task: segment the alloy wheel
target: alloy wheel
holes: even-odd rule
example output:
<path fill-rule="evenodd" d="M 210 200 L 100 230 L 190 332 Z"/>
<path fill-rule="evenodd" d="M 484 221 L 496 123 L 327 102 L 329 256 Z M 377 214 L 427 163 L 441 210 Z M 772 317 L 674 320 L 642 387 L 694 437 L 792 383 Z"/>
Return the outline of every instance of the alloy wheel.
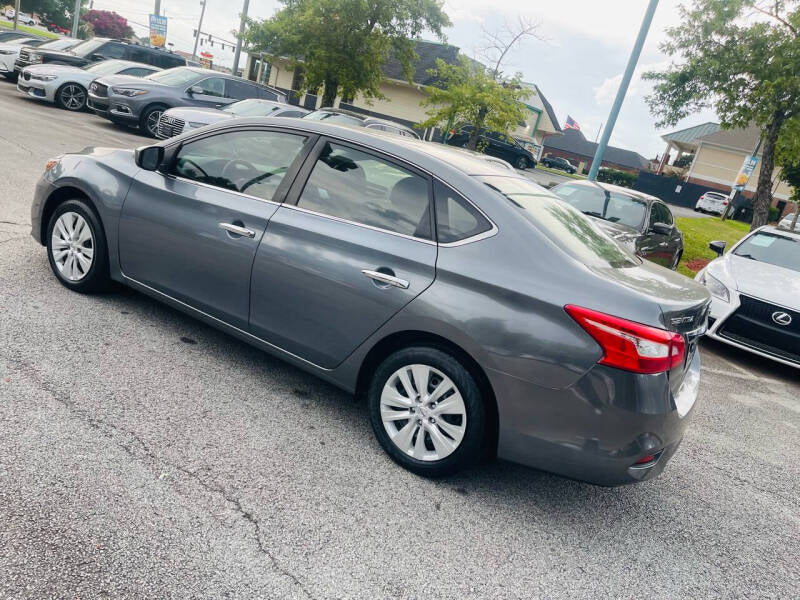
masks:
<path fill-rule="evenodd" d="M 51 248 L 53 260 L 58 270 L 65 279 L 72 282 L 80 281 L 86 276 L 91 268 L 94 258 L 94 241 L 91 229 L 85 219 L 79 214 L 75 212 L 66 212 L 58 218 L 53 228 L 51 239 Z"/>
<path fill-rule="evenodd" d="M 445 458 L 457 450 L 463 439 L 466 430 L 467 418 L 465 403 L 455 383 L 440 371 L 427 365 L 414 364 L 401 367 L 389 377 L 382 391 L 380 399 L 380 416 L 385 430 L 391 440 L 398 449 L 412 458 L 423 461 L 437 461 Z"/>
<path fill-rule="evenodd" d="M 60 94 L 62 105 L 68 109 L 74 111 L 82 109 L 86 101 L 86 95 L 84 91 L 80 86 L 73 84 L 69 84 L 63 88 Z"/>
<path fill-rule="evenodd" d="M 155 137 L 157 132 L 159 120 L 164 111 L 161 110 L 153 110 L 147 115 L 146 122 L 146 127 L 148 131 L 151 135 Z"/>

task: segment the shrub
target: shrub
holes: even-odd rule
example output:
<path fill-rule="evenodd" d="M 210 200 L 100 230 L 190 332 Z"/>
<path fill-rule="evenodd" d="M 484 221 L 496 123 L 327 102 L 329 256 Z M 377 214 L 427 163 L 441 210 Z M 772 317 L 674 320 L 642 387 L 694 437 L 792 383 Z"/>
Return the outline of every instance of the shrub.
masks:
<path fill-rule="evenodd" d="M 598 181 L 626 187 L 632 188 L 637 178 L 637 175 L 624 171 L 615 169 L 601 168 L 598 172 L 597 179 Z"/>

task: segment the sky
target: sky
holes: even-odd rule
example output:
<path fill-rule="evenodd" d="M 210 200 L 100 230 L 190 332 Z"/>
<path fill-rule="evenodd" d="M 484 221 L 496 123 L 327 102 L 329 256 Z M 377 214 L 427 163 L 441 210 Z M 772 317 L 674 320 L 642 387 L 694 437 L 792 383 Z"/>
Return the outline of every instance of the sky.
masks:
<path fill-rule="evenodd" d="M 459 47 L 463 53 L 474 57 L 479 49 L 483 29 L 494 32 L 521 16 L 539 23 L 539 39 L 526 39 L 509 53 L 503 69 L 509 76 L 521 71 L 524 81 L 536 83 L 552 105 L 562 126 L 568 115 L 577 122 L 587 139 L 594 140 L 610 110 L 648 3 L 644 0 L 446 0 L 445 9 L 454 25 L 446 30 L 447 42 Z M 659 45 L 666 37 L 665 29 L 681 22 L 676 0 L 660 0 L 633 79 L 611 138 L 611 144 L 638 152 L 649 159 L 664 151 L 663 133 L 715 120 L 714 112 L 706 111 L 690 116 L 673 128 L 659 131 L 644 99 L 651 85 L 641 79 L 641 73 L 667 66 L 670 59 L 659 50 Z M 161 0 L 162 11 L 168 18 L 168 39 L 178 49 L 192 52 L 193 31 L 197 26 L 201 9 L 200 0 Z M 233 41 L 244 0 L 208 0 L 202 31 Z M 93 0 L 95 9 L 114 10 L 127 18 L 138 35 L 144 35 L 154 0 Z M 275 0 L 250 0 L 249 15 L 254 18 L 269 18 L 280 4 Z M 231 67 L 234 53 L 229 49 L 201 47 L 214 53 L 216 62 Z M 435 39 L 429 33 L 424 39 Z"/>

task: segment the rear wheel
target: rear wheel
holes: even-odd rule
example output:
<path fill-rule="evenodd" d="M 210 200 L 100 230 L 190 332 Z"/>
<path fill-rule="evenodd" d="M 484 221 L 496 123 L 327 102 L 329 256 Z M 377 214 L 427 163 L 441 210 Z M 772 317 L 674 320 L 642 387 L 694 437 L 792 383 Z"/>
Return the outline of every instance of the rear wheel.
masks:
<path fill-rule="evenodd" d="M 377 369 L 370 384 L 367 395 L 372 426 L 379 443 L 394 461 L 412 472 L 429 477 L 441 477 L 455 472 L 474 462 L 479 454 L 485 429 L 485 410 L 478 385 L 467 369 L 451 355 L 436 348 L 424 347 L 411 347 L 394 353 L 384 360 Z"/>
<path fill-rule="evenodd" d="M 70 111 L 80 111 L 85 108 L 87 99 L 87 93 L 84 87 L 76 83 L 66 83 L 57 90 L 55 97 L 56 103 L 60 107 Z"/>

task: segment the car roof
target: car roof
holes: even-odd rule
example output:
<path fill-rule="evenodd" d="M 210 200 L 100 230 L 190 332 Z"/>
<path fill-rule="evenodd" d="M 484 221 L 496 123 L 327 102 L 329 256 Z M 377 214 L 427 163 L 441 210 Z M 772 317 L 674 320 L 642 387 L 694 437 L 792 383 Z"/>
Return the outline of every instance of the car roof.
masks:
<path fill-rule="evenodd" d="M 361 120 L 366 124 L 383 124 L 408 130 L 414 132 L 413 128 L 403 124 L 394 121 L 360 113 L 344 109 L 328 107 L 323 107 L 314 112 L 326 112 L 345 115 Z"/>
<path fill-rule="evenodd" d="M 657 202 L 664 202 L 657 197 L 629 188 L 607 183 L 594 181 L 582 180 L 575 180 L 563 184 L 577 185 L 583 187 L 598 187 L 606 191 L 629 196 L 648 203 Z"/>
<path fill-rule="evenodd" d="M 774 226 L 770 225 L 766 225 L 759 228 L 752 233 L 761 232 L 766 232 L 771 233 L 785 237 L 791 239 L 800 241 L 800 230 L 797 229 L 793 231 L 782 227 Z"/>
<path fill-rule="evenodd" d="M 423 169 L 440 171 L 455 170 L 464 175 L 497 175 L 527 179 L 497 164 L 473 156 L 446 145 L 367 128 L 305 119 L 285 119 L 278 117 L 243 117 L 226 121 L 211 127 L 218 129 L 223 129 L 267 124 L 285 129 L 291 129 L 330 136 L 365 146 L 399 158 Z"/>

